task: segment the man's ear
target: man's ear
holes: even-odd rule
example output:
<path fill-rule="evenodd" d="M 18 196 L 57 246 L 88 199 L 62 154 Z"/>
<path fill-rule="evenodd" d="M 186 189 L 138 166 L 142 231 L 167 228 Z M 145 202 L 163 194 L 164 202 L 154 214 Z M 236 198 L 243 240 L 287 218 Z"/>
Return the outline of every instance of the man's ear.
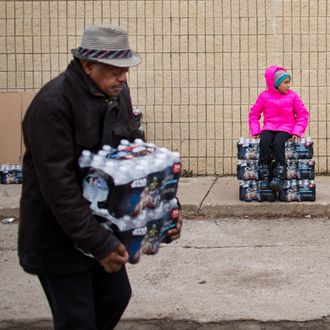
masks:
<path fill-rule="evenodd" d="M 91 61 L 89 61 L 81 60 L 80 62 L 83 69 L 85 73 L 89 76 L 91 73 L 95 65 L 95 63 Z"/>

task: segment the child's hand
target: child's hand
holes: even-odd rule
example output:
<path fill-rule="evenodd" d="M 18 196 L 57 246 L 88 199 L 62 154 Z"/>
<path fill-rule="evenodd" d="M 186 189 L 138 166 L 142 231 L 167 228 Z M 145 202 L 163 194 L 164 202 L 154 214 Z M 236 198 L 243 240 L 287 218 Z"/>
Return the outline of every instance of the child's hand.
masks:
<path fill-rule="evenodd" d="M 296 135 L 292 135 L 292 138 L 291 139 L 296 142 L 297 142 L 301 139 Z"/>
<path fill-rule="evenodd" d="M 260 134 L 258 134 L 251 137 L 254 139 L 259 139 L 260 138 Z"/>

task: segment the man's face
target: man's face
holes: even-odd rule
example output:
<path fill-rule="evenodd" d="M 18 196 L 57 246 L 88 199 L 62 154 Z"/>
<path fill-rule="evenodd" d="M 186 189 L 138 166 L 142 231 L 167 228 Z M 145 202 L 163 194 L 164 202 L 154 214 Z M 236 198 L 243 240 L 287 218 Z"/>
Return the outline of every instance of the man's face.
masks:
<path fill-rule="evenodd" d="M 85 73 L 88 75 L 101 91 L 110 97 L 115 97 L 119 95 L 124 85 L 127 81 L 127 74 L 130 68 L 126 67 L 116 67 L 111 65 L 107 65 L 102 63 L 94 62 L 88 61 L 90 62 L 81 62 Z"/>

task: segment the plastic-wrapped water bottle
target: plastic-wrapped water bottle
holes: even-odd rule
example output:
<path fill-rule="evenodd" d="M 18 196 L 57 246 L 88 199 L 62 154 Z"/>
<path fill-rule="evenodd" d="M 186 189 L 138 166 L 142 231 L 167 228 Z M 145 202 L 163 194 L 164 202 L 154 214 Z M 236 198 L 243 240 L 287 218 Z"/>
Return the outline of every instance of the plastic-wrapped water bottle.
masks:
<path fill-rule="evenodd" d="M 127 139 L 123 139 L 120 141 L 120 145 L 126 146 L 126 147 L 130 145 L 130 143 Z"/>
<path fill-rule="evenodd" d="M 134 144 L 141 145 L 143 145 L 145 142 L 141 139 L 135 139 L 134 142 Z"/>
<path fill-rule="evenodd" d="M 311 137 L 306 137 L 306 145 L 307 147 L 312 145 L 313 143 L 313 141 Z"/>
<path fill-rule="evenodd" d="M 95 173 L 88 174 L 85 178 L 83 182 L 83 194 L 84 198 L 88 200 L 91 204 L 91 209 L 95 211 L 99 211 L 98 203 L 106 200 L 108 196 L 109 190 L 108 184 L 107 183 L 105 179 L 100 176 L 97 172 L 93 172 Z"/>
<path fill-rule="evenodd" d="M 82 168 L 89 167 L 91 164 L 92 159 L 93 155 L 89 150 L 83 150 L 83 151 L 80 157 L 78 163 L 79 161 L 79 166 Z"/>
<path fill-rule="evenodd" d="M 145 177 L 149 175 L 151 173 L 150 164 L 146 159 L 143 159 L 146 157 L 140 157 L 142 158 L 137 158 L 136 165 L 137 166 L 141 166 L 143 169 L 143 176 Z"/>
<path fill-rule="evenodd" d="M 180 153 L 178 152 L 173 152 L 171 153 L 172 155 L 172 159 L 173 163 L 180 162 Z"/>
<path fill-rule="evenodd" d="M 145 226 L 148 222 L 150 220 L 151 220 L 148 216 L 148 214 L 146 210 L 142 210 L 142 211 L 135 219 L 134 227 L 137 228 Z"/>
<path fill-rule="evenodd" d="M 108 152 L 104 150 L 99 150 L 98 153 L 98 155 L 102 157 L 103 159 L 104 162 L 105 160 L 105 159 L 108 154 Z"/>
<path fill-rule="evenodd" d="M 110 145 L 103 145 L 102 150 L 106 151 L 106 158 L 111 158 L 111 154 L 117 149 L 112 148 Z"/>
<path fill-rule="evenodd" d="M 160 150 L 158 151 L 160 152 L 156 152 L 154 157 L 159 160 L 163 162 L 164 169 L 168 166 L 169 160 L 168 158 L 170 157 Z"/>
<path fill-rule="evenodd" d="M 113 148 L 109 145 L 103 145 L 102 148 L 102 150 L 104 150 L 108 152 L 111 152 Z"/>
<path fill-rule="evenodd" d="M 117 172 L 113 178 L 115 183 L 115 185 L 121 185 L 126 184 L 132 180 L 132 178 L 131 174 L 129 170 L 129 166 L 126 165 L 122 163 L 118 166 Z"/>
<path fill-rule="evenodd" d="M 145 143 L 145 146 L 149 148 L 156 148 L 156 145 L 152 143 Z"/>
<path fill-rule="evenodd" d="M 240 138 L 238 142 L 239 145 L 242 145 L 246 143 L 246 141 L 245 137 L 240 137 Z"/>
<path fill-rule="evenodd" d="M 131 217 L 128 215 L 124 215 L 121 219 L 121 221 L 119 223 L 119 227 L 120 231 L 125 231 L 130 230 L 132 226 L 131 225 Z"/>
<path fill-rule="evenodd" d="M 143 178 L 145 175 L 145 171 L 142 165 L 138 165 L 135 167 L 134 174 L 134 178 L 137 179 Z"/>
<path fill-rule="evenodd" d="M 114 177 L 116 174 L 118 170 L 119 164 L 119 162 L 115 160 L 111 159 L 107 159 L 105 163 L 104 170 L 105 173 L 112 177 Z"/>
<path fill-rule="evenodd" d="M 102 156 L 98 155 L 94 155 L 90 166 L 96 169 L 102 169 L 105 165 L 105 160 Z"/>
<path fill-rule="evenodd" d="M 119 144 L 121 145 L 118 145 L 117 149 L 118 151 L 122 151 L 126 149 L 128 147 L 125 145 Z"/>

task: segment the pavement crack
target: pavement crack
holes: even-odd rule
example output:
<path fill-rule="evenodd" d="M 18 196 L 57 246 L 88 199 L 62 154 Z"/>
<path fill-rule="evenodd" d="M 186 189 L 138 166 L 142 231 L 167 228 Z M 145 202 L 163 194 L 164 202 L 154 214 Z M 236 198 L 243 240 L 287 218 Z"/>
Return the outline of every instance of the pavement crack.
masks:
<path fill-rule="evenodd" d="M 218 179 L 218 177 L 215 177 L 215 179 L 212 184 L 209 188 L 205 195 L 201 201 L 199 205 L 197 210 L 197 214 L 200 213 L 201 210 L 204 202 L 206 198 L 210 192 L 217 181 Z"/>

